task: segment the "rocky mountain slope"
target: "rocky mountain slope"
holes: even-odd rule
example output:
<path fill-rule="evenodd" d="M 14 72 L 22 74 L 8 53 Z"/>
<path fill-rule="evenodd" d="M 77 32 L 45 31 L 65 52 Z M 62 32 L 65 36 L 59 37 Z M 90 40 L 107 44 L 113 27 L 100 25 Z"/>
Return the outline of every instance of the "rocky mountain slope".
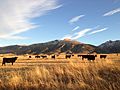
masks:
<path fill-rule="evenodd" d="M 112 41 L 108 41 L 98 46 L 96 46 L 88 44 L 81 43 L 77 41 L 67 40 L 54 40 L 56 41 L 45 42 L 47 43 L 42 43 L 34 44 L 26 46 L 17 45 L 2 47 L 0 47 L 0 54 L 12 53 L 15 54 L 40 54 L 44 53 L 43 54 L 62 53 L 90 53 L 94 52 L 99 53 L 120 53 L 120 40 Z"/>
<path fill-rule="evenodd" d="M 120 40 L 112 41 L 110 40 L 98 46 L 95 51 L 98 53 L 120 53 Z"/>
<path fill-rule="evenodd" d="M 68 40 L 54 40 L 56 41 L 52 41 L 44 43 L 33 44 L 28 46 L 24 46 L 16 45 L 4 47 L 0 47 L 0 51 L 1 55 L 2 53 L 6 54 L 5 53 L 22 54 L 39 54 L 43 53 L 45 54 L 60 53 L 88 53 L 94 51 L 96 47 L 92 45 L 80 43 L 80 42 Z"/>

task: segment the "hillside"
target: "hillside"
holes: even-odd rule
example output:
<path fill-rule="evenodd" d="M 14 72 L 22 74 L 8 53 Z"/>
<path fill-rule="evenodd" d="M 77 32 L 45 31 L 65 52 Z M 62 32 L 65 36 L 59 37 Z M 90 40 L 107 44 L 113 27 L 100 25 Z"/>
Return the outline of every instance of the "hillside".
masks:
<path fill-rule="evenodd" d="M 16 45 L 4 47 L 0 47 L 0 53 L 3 54 L 7 53 L 20 54 L 39 54 L 43 53 L 45 54 L 60 53 L 88 53 L 94 51 L 96 47 L 92 45 L 80 43 L 80 42 L 68 40 L 54 40 L 56 41 L 52 41 L 44 43 L 33 44 L 28 46 L 24 46 Z"/>
<path fill-rule="evenodd" d="M 110 40 L 98 46 L 95 51 L 98 53 L 120 53 L 120 40 L 112 41 Z"/>
<path fill-rule="evenodd" d="M 15 54 L 40 54 L 44 53 L 43 54 L 62 53 L 90 53 L 94 52 L 99 53 L 120 53 L 120 40 L 112 41 L 111 40 L 104 43 L 98 46 L 96 46 L 88 44 L 81 43 L 77 41 L 67 40 L 56 40 L 48 42 L 44 43 L 41 43 L 29 45 L 27 46 L 15 45 L 3 47 L 0 47 L 0 54 L 12 53 Z"/>

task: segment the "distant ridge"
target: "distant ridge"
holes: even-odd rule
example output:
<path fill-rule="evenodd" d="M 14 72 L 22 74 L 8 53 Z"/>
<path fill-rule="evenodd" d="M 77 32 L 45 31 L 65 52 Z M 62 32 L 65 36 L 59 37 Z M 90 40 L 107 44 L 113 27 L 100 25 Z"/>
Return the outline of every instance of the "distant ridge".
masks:
<path fill-rule="evenodd" d="M 94 52 L 95 53 L 120 53 L 120 40 L 112 41 L 111 40 L 104 43 L 98 46 L 95 46 L 90 44 L 86 44 L 73 40 L 63 39 L 65 40 L 57 40 L 51 41 L 44 43 L 40 43 L 29 45 L 15 45 L 3 47 L 0 47 L 0 54 L 5 54 L 9 53 L 21 55 L 22 54 L 51 54 L 55 53 L 53 54 L 66 53 L 84 53 L 89 54 Z"/>
<path fill-rule="evenodd" d="M 98 53 L 120 53 L 120 40 L 112 41 L 110 40 L 98 46 L 95 51 Z"/>

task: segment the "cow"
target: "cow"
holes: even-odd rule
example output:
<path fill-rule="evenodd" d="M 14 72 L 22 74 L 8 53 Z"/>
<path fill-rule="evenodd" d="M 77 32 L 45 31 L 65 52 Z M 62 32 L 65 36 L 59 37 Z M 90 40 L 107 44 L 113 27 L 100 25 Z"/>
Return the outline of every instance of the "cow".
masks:
<path fill-rule="evenodd" d="M 88 55 L 88 58 L 86 58 L 90 61 L 93 60 L 94 62 L 95 58 L 95 57 L 97 57 L 97 55 Z"/>
<path fill-rule="evenodd" d="M 35 55 L 35 58 L 39 58 L 41 57 L 37 55 L 36 57 Z"/>
<path fill-rule="evenodd" d="M 84 58 L 90 61 L 93 60 L 94 62 L 96 56 L 97 58 L 97 55 L 96 55 L 82 55 L 82 60 L 84 60 Z"/>
<path fill-rule="evenodd" d="M 108 56 L 106 55 L 100 55 L 100 59 L 104 58 L 104 59 Z"/>
<path fill-rule="evenodd" d="M 48 57 L 45 55 L 41 55 L 41 56 L 43 59 Z"/>
<path fill-rule="evenodd" d="M 82 55 L 77 55 L 77 57 L 82 57 Z"/>
<path fill-rule="evenodd" d="M 66 55 L 65 58 L 68 59 L 66 58 L 71 58 L 71 55 Z"/>
<path fill-rule="evenodd" d="M 50 57 L 53 59 L 55 59 L 55 55 L 54 55 Z"/>
<path fill-rule="evenodd" d="M 82 60 L 89 58 L 88 57 L 88 55 L 80 55 L 82 56 Z"/>
<path fill-rule="evenodd" d="M 17 59 L 19 57 L 13 57 L 11 58 L 3 58 L 2 66 L 3 65 L 5 65 L 5 63 L 12 63 L 13 66 L 13 64 Z"/>
<path fill-rule="evenodd" d="M 30 55 L 29 58 L 32 58 Z"/>

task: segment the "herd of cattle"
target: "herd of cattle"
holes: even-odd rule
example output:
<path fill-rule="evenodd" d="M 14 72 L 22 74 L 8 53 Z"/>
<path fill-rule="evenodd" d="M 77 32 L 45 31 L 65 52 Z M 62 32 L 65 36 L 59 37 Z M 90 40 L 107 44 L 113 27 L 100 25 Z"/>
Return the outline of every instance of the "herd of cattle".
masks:
<path fill-rule="evenodd" d="M 82 58 L 82 60 L 86 59 L 90 61 L 92 60 L 93 61 L 96 59 L 97 55 L 77 55 L 77 57 Z M 2 65 L 5 65 L 5 63 L 12 63 L 13 66 L 13 64 L 17 59 L 19 57 L 13 57 L 11 58 L 3 58 Z M 36 55 L 35 58 L 40 58 L 47 59 L 47 55 Z M 65 58 L 68 59 L 69 59 L 75 55 L 68 54 L 70 55 L 65 55 Z M 100 59 L 105 59 L 107 56 L 108 55 L 100 55 Z M 51 55 L 51 59 L 56 59 L 57 56 L 60 56 L 58 55 Z M 32 56 L 29 56 L 29 58 L 32 58 Z"/>
<path fill-rule="evenodd" d="M 82 57 L 82 60 L 86 59 L 89 60 L 96 60 L 94 59 L 98 56 L 96 55 L 77 55 L 77 57 Z M 47 58 L 47 55 L 40 55 L 42 56 L 36 55 L 35 58 L 43 58 L 43 59 Z M 69 57 L 69 59 L 75 55 L 65 55 L 65 58 L 68 59 Z M 55 58 L 59 55 L 51 55 L 51 59 L 57 59 Z M 106 55 L 100 55 L 100 59 L 104 58 L 104 59 L 108 56 Z M 32 56 L 29 56 L 29 58 L 32 58 Z"/>

